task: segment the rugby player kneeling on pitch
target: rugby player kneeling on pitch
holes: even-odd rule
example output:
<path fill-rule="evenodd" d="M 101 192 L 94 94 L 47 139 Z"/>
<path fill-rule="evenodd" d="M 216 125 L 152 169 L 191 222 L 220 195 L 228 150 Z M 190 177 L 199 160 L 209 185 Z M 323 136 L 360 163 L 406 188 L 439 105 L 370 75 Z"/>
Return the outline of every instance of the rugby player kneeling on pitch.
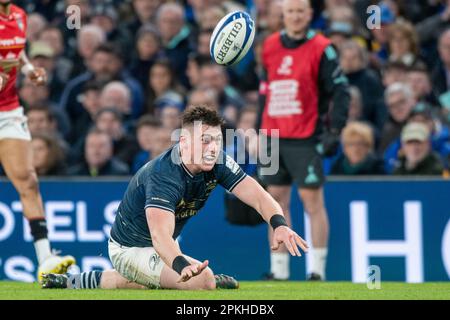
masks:
<path fill-rule="evenodd" d="M 215 275 L 208 265 L 208 260 L 201 262 L 183 254 L 176 240 L 186 222 L 202 208 L 213 189 L 219 184 L 258 211 L 274 230 L 273 247 L 275 249 L 284 244 L 293 256 L 301 256 L 299 247 L 305 252 L 309 249 L 307 243 L 287 226 L 280 205 L 252 178 L 246 175 L 235 161 L 222 151 L 221 119 L 216 112 L 202 107 L 191 107 L 184 113 L 180 138 L 178 143 L 139 170 L 130 182 L 119 208 L 111 232 L 109 243 L 109 254 L 115 270 L 86 272 L 75 275 L 44 274 L 43 288 L 102 288 L 106 289 L 125 288 L 152 288 L 185 289 L 189 290 L 225 288 L 232 289 L 238 288 L 238 283 L 234 278 L 224 275 Z"/>

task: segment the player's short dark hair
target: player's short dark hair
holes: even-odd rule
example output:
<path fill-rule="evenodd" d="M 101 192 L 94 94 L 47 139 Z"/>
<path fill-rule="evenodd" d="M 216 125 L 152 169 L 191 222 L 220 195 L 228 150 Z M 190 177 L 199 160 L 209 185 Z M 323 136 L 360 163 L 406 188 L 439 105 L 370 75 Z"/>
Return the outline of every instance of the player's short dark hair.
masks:
<path fill-rule="evenodd" d="M 202 124 L 215 127 L 218 126 L 222 126 L 224 123 L 223 117 L 222 119 L 217 112 L 211 109 L 201 106 L 192 106 L 187 109 L 183 114 L 182 119 L 182 128 L 194 124 L 194 122 L 202 122 Z"/>

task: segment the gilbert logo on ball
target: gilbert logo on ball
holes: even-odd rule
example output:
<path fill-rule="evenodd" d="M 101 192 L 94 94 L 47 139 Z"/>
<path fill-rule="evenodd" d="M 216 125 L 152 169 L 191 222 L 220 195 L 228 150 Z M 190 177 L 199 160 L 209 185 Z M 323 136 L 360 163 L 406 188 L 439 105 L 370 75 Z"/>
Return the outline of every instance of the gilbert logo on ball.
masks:
<path fill-rule="evenodd" d="M 213 60 L 218 64 L 227 66 L 232 65 L 240 61 L 245 56 L 252 45 L 255 34 L 255 24 L 248 13 L 241 11 L 236 11 L 228 14 L 219 21 L 212 34 L 210 42 L 210 53 Z"/>

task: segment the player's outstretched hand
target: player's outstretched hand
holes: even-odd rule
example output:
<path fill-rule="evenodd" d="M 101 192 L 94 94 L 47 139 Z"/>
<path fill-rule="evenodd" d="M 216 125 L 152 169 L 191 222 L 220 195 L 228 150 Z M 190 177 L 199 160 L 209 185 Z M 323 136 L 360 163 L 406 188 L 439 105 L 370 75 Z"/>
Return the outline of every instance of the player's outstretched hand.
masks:
<path fill-rule="evenodd" d="M 283 242 L 291 255 L 296 256 L 301 256 L 300 250 L 297 248 L 300 247 L 304 252 L 308 252 L 309 247 L 306 241 L 303 239 L 295 232 L 288 227 L 284 226 L 278 226 L 274 231 L 272 245 L 271 249 L 276 251 Z"/>
<path fill-rule="evenodd" d="M 202 263 L 198 264 L 193 264 L 186 267 L 182 270 L 180 277 L 177 281 L 178 283 L 187 281 L 193 277 L 199 275 L 203 270 L 207 268 L 209 262 L 210 261 L 206 260 Z"/>
<path fill-rule="evenodd" d="M 37 86 L 46 84 L 47 80 L 47 77 L 45 69 L 40 67 L 35 67 L 33 71 L 29 72 L 28 75 L 33 84 L 37 85 L 39 85 Z"/>
<path fill-rule="evenodd" d="M 5 73 L 1 72 L 0 73 L 0 91 L 1 91 L 6 87 L 9 77 L 9 75 Z"/>

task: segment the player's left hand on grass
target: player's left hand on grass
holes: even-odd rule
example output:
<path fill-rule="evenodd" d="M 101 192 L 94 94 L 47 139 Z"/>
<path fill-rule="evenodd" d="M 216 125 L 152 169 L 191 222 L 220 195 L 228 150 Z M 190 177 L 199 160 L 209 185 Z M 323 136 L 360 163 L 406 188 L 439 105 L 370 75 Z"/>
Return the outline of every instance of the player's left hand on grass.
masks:
<path fill-rule="evenodd" d="M 40 67 L 35 67 L 34 70 L 30 71 L 28 74 L 29 79 L 31 80 L 33 84 L 40 86 L 41 85 L 45 85 L 47 81 L 47 75 L 45 69 Z"/>
<path fill-rule="evenodd" d="M 207 268 L 209 262 L 210 261 L 206 260 L 202 263 L 198 264 L 193 264 L 185 267 L 182 271 L 180 277 L 177 281 L 178 283 L 187 281 L 193 277 L 194 277 L 200 274 L 203 270 Z"/>
<path fill-rule="evenodd" d="M 277 250 L 281 244 L 285 243 L 284 244 L 292 256 L 302 256 L 298 247 L 299 247 L 306 253 L 309 247 L 306 241 L 303 239 L 295 232 L 288 227 L 284 226 L 279 226 L 274 230 L 272 247 L 270 248 L 273 250 Z"/>

